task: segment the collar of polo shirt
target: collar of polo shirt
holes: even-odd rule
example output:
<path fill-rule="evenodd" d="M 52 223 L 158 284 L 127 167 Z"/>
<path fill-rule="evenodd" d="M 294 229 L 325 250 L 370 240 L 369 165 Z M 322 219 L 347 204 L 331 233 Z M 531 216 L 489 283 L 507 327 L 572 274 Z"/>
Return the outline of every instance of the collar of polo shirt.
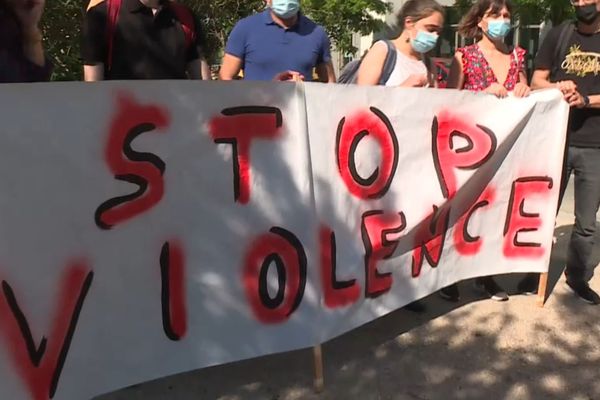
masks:
<path fill-rule="evenodd" d="M 137 12 L 147 8 L 149 8 L 139 0 L 124 0 L 124 4 L 128 11 L 133 12 Z M 165 0 L 161 0 L 159 5 L 163 6 L 167 1 Z"/>
<path fill-rule="evenodd" d="M 263 13 L 264 20 L 266 25 L 279 25 L 273 20 L 270 7 L 269 9 L 268 7 Z M 301 12 L 299 10 L 297 20 L 295 24 L 287 29 L 293 29 L 300 25 L 303 21 L 303 16 Z"/>

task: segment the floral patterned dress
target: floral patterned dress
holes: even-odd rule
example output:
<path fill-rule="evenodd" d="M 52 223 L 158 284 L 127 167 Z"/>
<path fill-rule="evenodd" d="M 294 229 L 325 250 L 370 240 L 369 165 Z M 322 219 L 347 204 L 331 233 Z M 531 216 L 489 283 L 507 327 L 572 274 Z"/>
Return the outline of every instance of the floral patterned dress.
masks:
<path fill-rule="evenodd" d="M 474 44 L 456 50 L 462 54 L 463 72 L 465 78 L 463 89 L 477 92 L 485 90 L 494 83 L 499 83 L 499 82 L 492 69 L 485 58 L 478 44 Z M 520 80 L 519 75 L 522 70 L 524 72 L 526 51 L 518 46 L 511 54 L 511 64 L 505 81 L 503 85 L 508 91 L 512 91 Z"/>

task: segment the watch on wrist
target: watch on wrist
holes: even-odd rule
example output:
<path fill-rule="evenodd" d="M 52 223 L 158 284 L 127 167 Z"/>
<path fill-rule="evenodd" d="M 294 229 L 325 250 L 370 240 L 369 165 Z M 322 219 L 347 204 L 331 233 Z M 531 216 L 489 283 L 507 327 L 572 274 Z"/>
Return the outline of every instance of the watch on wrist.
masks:
<path fill-rule="evenodd" d="M 582 96 L 583 100 L 584 103 L 583 108 L 587 108 L 590 104 L 590 100 L 588 96 L 586 95 L 584 95 Z"/>

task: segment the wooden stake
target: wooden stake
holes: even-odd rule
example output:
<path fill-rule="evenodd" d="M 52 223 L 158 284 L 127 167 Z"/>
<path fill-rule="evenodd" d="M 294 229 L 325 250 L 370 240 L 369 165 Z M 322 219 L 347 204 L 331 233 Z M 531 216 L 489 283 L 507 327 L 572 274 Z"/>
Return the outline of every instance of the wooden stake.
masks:
<path fill-rule="evenodd" d="M 546 299 L 546 295 L 548 280 L 548 273 L 541 273 L 540 276 L 538 290 L 537 306 L 541 308 L 544 307 Z"/>
<path fill-rule="evenodd" d="M 322 392 L 324 388 L 323 366 L 322 347 L 321 345 L 313 346 L 314 367 L 315 374 L 314 385 L 314 390 L 318 393 Z"/>

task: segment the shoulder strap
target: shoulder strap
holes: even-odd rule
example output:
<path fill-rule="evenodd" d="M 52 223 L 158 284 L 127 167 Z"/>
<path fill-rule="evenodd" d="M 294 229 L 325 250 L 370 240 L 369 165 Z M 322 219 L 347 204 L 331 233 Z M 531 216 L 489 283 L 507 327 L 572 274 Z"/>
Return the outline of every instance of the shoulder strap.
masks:
<path fill-rule="evenodd" d="M 389 79 L 395 67 L 397 58 L 397 54 L 396 49 L 393 43 L 389 40 L 384 40 L 388 50 L 385 61 L 383 66 L 382 73 L 380 78 L 379 85 L 384 85 Z"/>
<path fill-rule="evenodd" d="M 107 8 L 107 25 L 106 29 L 107 39 L 107 68 L 109 71 L 112 67 L 113 55 L 114 40 L 116 29 L 117 22 L 121 6 L 121 0 L 106 0 Z"/>
<path fill-rule="evenodd" d="M 551 78 L 555 79 L 560 69 L 562 63 L 563 57 L 567 54 L 569 42 L 573 34 L 575 29 L 575 25 L 573 21 L 564 21 L 560 26 L 560 32 L 557 44 L 556 44 L 551 74 Z"/>
<path fill-rule="evenodd" d="M 196 33 L 195 22 L 194 17 L 190 10 L 185 6 L 177 2 L 172 1 L 169 6 L 172 9 L 180 23 L 184 32 L 185 38 L 185 42 L 186 48 L 190 48 L 196 40 Z"/>

